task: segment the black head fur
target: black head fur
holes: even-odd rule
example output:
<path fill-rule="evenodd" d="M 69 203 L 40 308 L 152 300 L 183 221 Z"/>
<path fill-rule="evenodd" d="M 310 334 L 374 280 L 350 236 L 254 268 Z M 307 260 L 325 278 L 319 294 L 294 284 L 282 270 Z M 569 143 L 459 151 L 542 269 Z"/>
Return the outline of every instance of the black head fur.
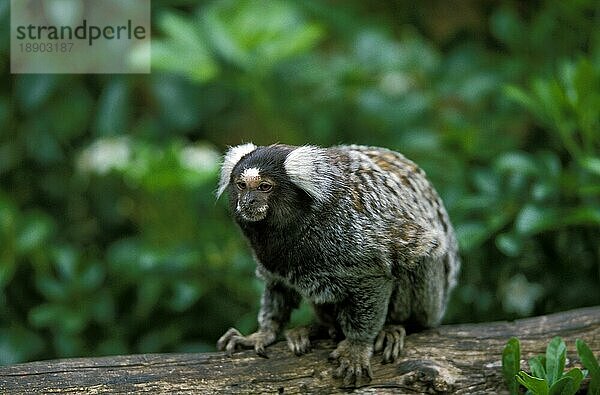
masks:
<path fill-rule="evenodd" d="M 230 177 L 229 194 L 230 208 L 238 224 L 246 231 L 273 228 L 283 228 L 293 226 L 299 216 L 306 216 L 311 209 L 312 199 L 307 193 L 291 182 L 285 170 L 284 163 L 287 156 L 294 148 L 281 145 L 273 145 L 264 147 L 259 147 L 242 157 L 234 167 Z M 238 200 L 238 191 L 233 184 L 235 179 L 239 177 L 245 169 L 256 168 L 260 169 L 261 176 L 269 178 L 274 181 L 273 189 L 268 194 L 267 199 L 268 209 L 266 217 L 259 221 L 247 221 L 241 216 L 236 208 Z"/>

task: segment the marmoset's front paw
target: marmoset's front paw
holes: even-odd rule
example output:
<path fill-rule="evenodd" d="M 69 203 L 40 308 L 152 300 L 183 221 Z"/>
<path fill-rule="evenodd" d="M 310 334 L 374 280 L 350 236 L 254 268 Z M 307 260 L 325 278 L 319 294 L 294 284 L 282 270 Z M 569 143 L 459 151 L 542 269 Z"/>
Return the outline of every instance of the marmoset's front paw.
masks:
<path fill-rule="evenodd" d="M 222 351 L 226 351 L 228 355 L 231 355 L 236 349 L 244 347 L 245 348 L 254 348 L 255 351 L 259 356 L 267 358 L 265 347 L 273 343 L 276 338 L 276 334 L 270 331 L 258 331 L 247 336 L 243 336 L 236 328 L 231 328 L 217 341 L 217 348 Z"/>
<path fill-rule="evenodd" d="M 330 355 L 330 359 L 334 359 L 339 362 L 339 366 L 334 373 L 334 377 L 343 378 L 344 385 L 353 385 L 358 386 L 361 381 L 370 381 L 372 378 L 372 372 L 370 364 L 370 358 L 372 354 L 372 345 L 369 343 L 357 342 L 348 340 L 344 340 L 339 343 L 337 348 Z"/>

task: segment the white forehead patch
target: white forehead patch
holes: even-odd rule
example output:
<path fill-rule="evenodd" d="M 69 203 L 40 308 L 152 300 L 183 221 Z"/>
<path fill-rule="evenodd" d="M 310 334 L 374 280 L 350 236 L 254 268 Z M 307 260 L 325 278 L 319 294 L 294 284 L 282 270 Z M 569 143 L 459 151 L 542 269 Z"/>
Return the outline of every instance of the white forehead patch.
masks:
<path fill-rule="evenodd" d="M 245 182 L 255 181 L 260 178 L 260 169 L 255 167 L 251 167 L 253 168 L 247 168 L 242 172 L 241 177 Z"/>

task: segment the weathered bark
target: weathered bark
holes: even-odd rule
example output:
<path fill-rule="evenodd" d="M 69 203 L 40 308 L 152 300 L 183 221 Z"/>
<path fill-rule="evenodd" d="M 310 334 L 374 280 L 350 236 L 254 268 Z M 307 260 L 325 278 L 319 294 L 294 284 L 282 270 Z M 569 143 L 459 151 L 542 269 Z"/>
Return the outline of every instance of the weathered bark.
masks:
<path fill-rule="evenodd" d="M 566 341 L 568 350 L 568 366 L 580 366 L 574 344 L 576 338 L 584 339 L 598 357 L 600 353 L 600 306 L 510 322 L 442 326 L 436 329 L 413 334 L 406 338 L 404 354 L 398 363 L 382 365 L 379 356 L 374 356 L 372 362 L 374 378 L 369 384 L 354 389 L 340 387 L 340 382 L 332 377 L 332 364 L 327 359 L 335 344 L 330 341 L 318 341 L 312 352 L 302 357 L 291 355 L 283 341 L 268 348 L 269 360 L 256 356 L 253 351 L 241 351 L 228 358 L 224 353 L 145 355 L 70 359 L 28 363 L 0 368 L 0 393 L 129 393 L 133 392 L 214 394 L 249 393 L 283 393 L 288 394 L 329 393 L 431 393 L 444 392 L 466 394 L 506 392 L 501 372 L 501 352 L 508 338 L 516 335 L 521 341 L 522 358 L 526 360 L 534 355 L 543 353 L 549 340 L 558 334 Z"/>

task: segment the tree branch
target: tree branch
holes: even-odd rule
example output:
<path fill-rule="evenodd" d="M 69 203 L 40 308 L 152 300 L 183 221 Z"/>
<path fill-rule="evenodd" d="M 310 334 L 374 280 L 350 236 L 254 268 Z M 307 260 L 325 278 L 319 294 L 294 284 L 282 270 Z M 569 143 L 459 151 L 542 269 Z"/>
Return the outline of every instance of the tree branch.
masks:
<path fill-rule="evenodd" d="M 228 358 L 224 353 L 138 355 L 95 358 L 82 358 L 36 362 L 0 367 L 0 393 L 129 393 L 133 392 L 213 394 L 248 393 L 277 393 L 294 394 L 317 393 L 425 393 L 448 392 L 462 394 L 506 392 L 501 372 L 501 354 L 506 341 L 513 335 L 521 340 L 522 357 L 525 361 L 532 356 L 544 353 L 546 345 L 553 336 L 561 336 L 568 345 L 568 367 L 580 365 L 575 349 L 575 339 L 580 338 L 586 341 L 597 357 L 600 353 L 600 306 L 509 322 L 455 325 L 446 325 L 435 329 L 409 335 L 406 339 L 404 352 L 398 364 L 381 365 L 381 355 L 374 356 L 372 362 L 374 377 L 371 383 L 355 389 L 341 388 L 340 381 L 332 378 L 332 363 L 326 359 L 335 346 L 332 341 L 317 341 L 311 353 L 301 357 L 293 356 L 283 341 L 267 348 L 268 360 L 257 356 L 251 351 L 241 351 Z"/>

